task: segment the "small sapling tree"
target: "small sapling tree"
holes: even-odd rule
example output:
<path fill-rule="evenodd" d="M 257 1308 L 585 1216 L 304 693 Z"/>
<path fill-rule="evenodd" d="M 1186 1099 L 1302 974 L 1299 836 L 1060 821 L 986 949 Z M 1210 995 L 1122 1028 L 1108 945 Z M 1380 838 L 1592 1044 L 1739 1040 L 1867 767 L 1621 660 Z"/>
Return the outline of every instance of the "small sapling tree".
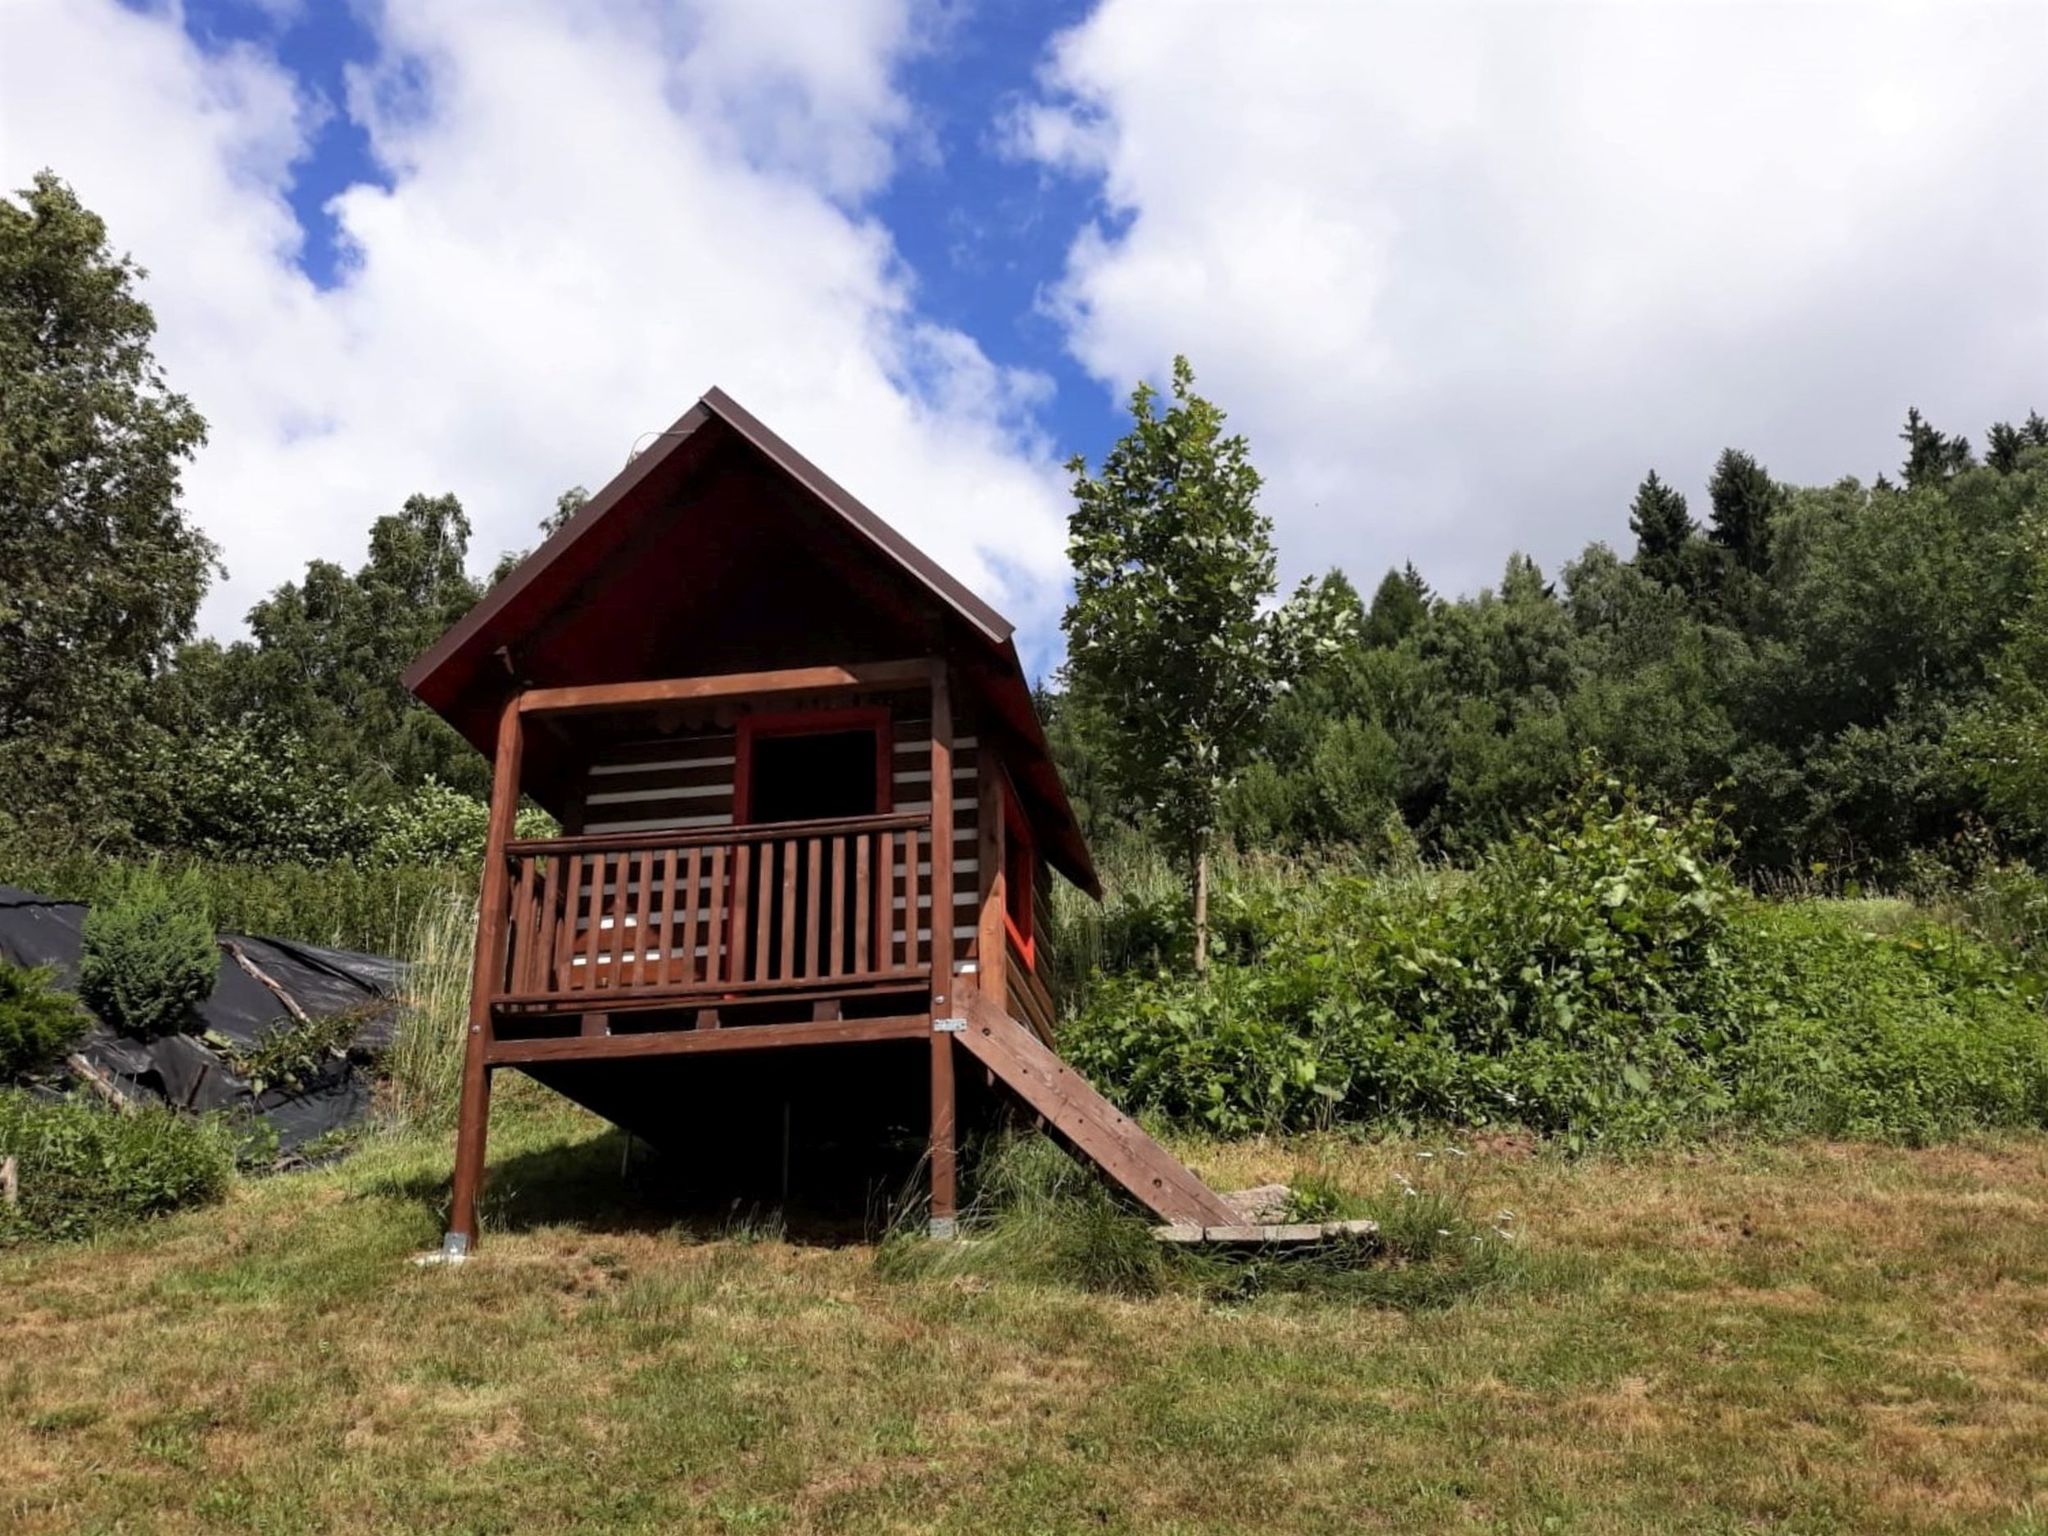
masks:
<path fill-rule="evenodd" d="M 1356 624 L 1356 608 L 1306 580 L 1287 603 L 1274 607 L 1275 559 L 1270 520 L 1256 506 L 1261 483 L 1242 435 L 1223 435 L 1224 412 L 1195 392 L 1188 360 L 1175 358 L 1171 402 L 1162 413 L 1156 391 L 1141 382 L 1131 397 L 1132 428 L 1108 453 L 1096 477 L 1079 455 L 1069 462 L 1075 502 L 1069 525 L 1069 555 L 1076 572 L 1075 598 L 1065 614 L 1067 684 L 1078 706 L 1075 715 L 1118 788 L 1148 809 L 1183 862 L 1192 896 L 1194 967 L 1207 970 L 1209 857 L 1222 799 L 1253 753 L 1272 702 L 1313 660 L 1335 652 Z"/>

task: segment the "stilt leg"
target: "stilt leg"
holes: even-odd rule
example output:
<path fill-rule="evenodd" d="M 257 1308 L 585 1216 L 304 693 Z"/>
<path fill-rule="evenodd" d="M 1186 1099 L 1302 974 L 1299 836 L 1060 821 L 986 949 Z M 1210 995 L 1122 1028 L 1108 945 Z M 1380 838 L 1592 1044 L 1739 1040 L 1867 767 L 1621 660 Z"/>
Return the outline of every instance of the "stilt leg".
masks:
<path fill-rule="evenodd" d="M 444 1240 L 444 1251 L 452 1256 L 465 1256 L 475 1245 L 477 1233 L 476 1209 L 485 1163 L 491 1078 L 491 1070 L 484 1060 L 481 1036 L 473 1034 L 465 1063 L 458 1122 L 456 1154 L 449 1228 Z"/>
<path fill-rule="evenodd" d="M 936 1031 L 932 1037 L 931 1073 L 930 1190 L 930 1234 L 935 1238 L 953 1238 L 957 1229 L 956 1108 L 952 1035 Z"/>

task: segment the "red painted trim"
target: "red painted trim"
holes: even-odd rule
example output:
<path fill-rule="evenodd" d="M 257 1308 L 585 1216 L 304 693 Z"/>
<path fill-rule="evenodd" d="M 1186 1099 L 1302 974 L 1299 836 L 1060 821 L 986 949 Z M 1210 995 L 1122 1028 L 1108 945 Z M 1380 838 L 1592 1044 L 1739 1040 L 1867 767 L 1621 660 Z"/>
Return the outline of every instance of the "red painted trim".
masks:
<path fill-rule="evenodd" d="M 1037 866 L 1037 847 L 1028 820 L 1021 811 L 1016 794 L 1005 773 L 1002 779 L 1005 826 L 1004 857 L 1005 896 L 1004 921 L 1006 932 L 1021 954 L 1028 969 L 1035 972 L 1035 878 Z M 1011 878 L 1015 865 L 1012 850 L 1021 854 L 1027 879 L 1021 894 L 1021 903 L 1015 902 Z M 1013 912 L 1013 906 L 1021 908 L 1023 920 L 1020 926 Z"/>
<path fill-rule="evenodd" d="M 893 809 L 893 741 L 890 710 L 885 706 L 856 706 L 850 707 L 746 714 L 736 723 L 734 824 L 749 825 L 753 741 L 760 736 L 784 737 L 866 730 L 874 731 L 876 743 L 876 814 L 885 814 Z"/>

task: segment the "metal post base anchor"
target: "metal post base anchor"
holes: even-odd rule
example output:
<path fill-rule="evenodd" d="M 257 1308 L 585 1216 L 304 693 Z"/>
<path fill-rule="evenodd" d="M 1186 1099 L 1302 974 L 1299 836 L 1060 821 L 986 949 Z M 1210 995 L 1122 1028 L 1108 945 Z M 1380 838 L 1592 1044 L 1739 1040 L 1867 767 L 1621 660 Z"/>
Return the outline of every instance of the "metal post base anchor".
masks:
<path fill-rule="evenodd" d="M 468 1256 L 470 1249 L 470 1239 L 468 1234 L 450 1231 L 444 1235 L 441 1252 L 445 1262 L 460 1262 Z"/>
<path fill-rule="evenodd" d="M 957 1219 L 952 1217 L 933 1217 L 929 1223 L 929 1237 L 934 1240 L 953 1240 L 957 1235 Z"/>

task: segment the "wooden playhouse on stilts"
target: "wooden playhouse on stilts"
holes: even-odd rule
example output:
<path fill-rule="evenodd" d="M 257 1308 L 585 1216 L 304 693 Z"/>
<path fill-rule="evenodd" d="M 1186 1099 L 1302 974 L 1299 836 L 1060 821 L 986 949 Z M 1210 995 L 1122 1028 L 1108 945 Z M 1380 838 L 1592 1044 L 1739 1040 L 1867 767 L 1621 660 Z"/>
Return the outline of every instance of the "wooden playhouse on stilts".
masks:
<path fill-rule="evenodd" d="M 1160 1218 L 1182 1230 L 1227 1226 L 1243 1218 L 1061 1062 L 1054 1049 L 1046 911 L 1055 874 L 1099 895 L 1089 855 L 1054 766 L 1006 621 L 722 393 L 713 389 L 489 594 L 408 671 L 406 684 L 495 764 L 447 1247 L 459 1255 L 475 1243 L 493 1075 L 506 1067 L 525 1072 L 671 1155 L 664 1162 L 761 1197 L 786 1192 L 794 1138 L 811 1173 L 854 1179 L 875 1125 L 916 1126 L 928 1166 L 932 1231 L 952 1232 L 958 1126 L 1003 1100 L 1020 1103 Z M 561 836 L 515 837 L 522 794 L 558 818 Z"/>

